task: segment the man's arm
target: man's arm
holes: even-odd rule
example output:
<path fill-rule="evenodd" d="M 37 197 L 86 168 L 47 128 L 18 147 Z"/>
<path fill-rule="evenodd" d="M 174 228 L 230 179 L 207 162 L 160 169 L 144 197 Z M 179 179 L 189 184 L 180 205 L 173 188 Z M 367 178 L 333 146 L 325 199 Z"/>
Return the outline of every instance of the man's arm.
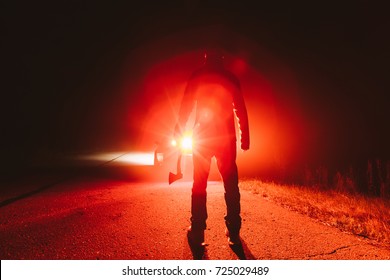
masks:
<path fill-rule="evenodd" d="M 234 110 L 238 120 L 239 130 L 240 128 L 240 133 L 241 149 L 245 151 L 249 149 L 250 145 L 249 127 L 248 120 L 247 110 L 245 104 L 240 88 L 238 88 L 234 95 Z"/>

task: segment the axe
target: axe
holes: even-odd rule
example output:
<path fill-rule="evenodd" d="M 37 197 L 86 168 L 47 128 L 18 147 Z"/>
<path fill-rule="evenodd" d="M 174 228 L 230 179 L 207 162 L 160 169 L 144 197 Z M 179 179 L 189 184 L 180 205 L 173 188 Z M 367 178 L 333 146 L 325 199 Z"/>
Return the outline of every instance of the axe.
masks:
<path fill-rule="evenodd" d="M 171 172 L 169 172 L 169 176 L 168 181 L 169 179 L 169 185 L 174 182 L 182 178 L 183 178 L 183 174 L 181 170 L 181 160 L 182 154 L 179 150 L 179 155 L 177 161 L 177 174 L 175 174 Z"/>

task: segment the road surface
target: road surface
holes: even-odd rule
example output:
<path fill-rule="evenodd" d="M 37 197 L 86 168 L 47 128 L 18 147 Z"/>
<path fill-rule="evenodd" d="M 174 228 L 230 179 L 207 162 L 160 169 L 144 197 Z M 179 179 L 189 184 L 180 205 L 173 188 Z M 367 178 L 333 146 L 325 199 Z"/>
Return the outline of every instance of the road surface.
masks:
<path fill-rule="evenodd" d="M 95 176 L 90 173 L 84 175 L 71 177 L 22 196 L 3 198 L 0 208 L 0 259 L 106 259 L 137 260 L 142 259 L 165 260 L 180 259 L 187 260 L 196 258 L 221 260 L 254 259 L 283 260 L 288 259 L 390 259 L 390 251 L 360 237 L 341 232 L 337 229 L 318 223 L 309 218 L 288 210 L 266 200 L 261 196 L 242 190 L 242 247 L 230 248 L 224 233 L 224 220 L 225 208 L 222 182 L 214 181 L 208 184 L 208 227 L 205 233 L 206 249 L 200 253 L 189 246 L 186 237 L 186 230 L 189 225 L 191 182 L 186 181 L 176 182 L 169 187 L 167 182 L 141 182 L 122 176 L 109 175 Z"/>

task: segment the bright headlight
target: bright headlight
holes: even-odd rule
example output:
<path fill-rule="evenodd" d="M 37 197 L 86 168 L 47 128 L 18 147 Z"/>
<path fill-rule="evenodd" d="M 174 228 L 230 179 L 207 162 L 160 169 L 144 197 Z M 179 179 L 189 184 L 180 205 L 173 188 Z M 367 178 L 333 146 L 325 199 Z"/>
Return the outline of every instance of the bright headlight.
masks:
<path fill-rule="evenodd" d="M 175 147 L 179 144 L 179 148 L 181 149 L 183 153 L 191 153 L 193 144 L 192 135 L 189 133 L 185 133 L 181 139 L 175 140 L 175 139 L 171 141 L 171 145 Z"/>

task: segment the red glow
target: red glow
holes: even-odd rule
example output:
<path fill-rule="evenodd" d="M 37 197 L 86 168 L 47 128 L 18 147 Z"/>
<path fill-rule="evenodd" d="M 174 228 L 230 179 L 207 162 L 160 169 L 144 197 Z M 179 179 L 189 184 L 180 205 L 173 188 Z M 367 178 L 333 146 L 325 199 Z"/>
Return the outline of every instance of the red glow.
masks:
<path fill-rule="evenodd" d="M 273 168 L 280 169 L 291 163 L 298 161 L 305 151 L 305 138 L 309 122 L 304 120 L 300 106 L 300 100 L 296 99 L 299 89 L 292 73 L 286 66 L 268 52 L 239 37 L 236 39 L 242 44 L 245 51 L 227 52 L 225 59 L 227 68 L 237 75 L 240 81 L 248 112 L 251 143 L 250 150 L 246 153 L 238 153 L 238 163 L 241 174 L 254 174 L 262 170 Z M 179 106 L 187 80 L 193 71 L 200 67 L 203 63 L 204 50 L 200 48 L 190 51 L 176 52 L 159 59 L 151 60 L 142 79 L 142 83 L 137 86 L 140 97 L 136 107 L 133 107 L 129 114 L 128 122 L 141 129 L 137 144 L 144 149 L 153 149 L 156 142 L 170 144 L 173 134 L 173 129 L 176 122 Z M 142 57 L 153 56 L 155 48 L 150 46 L 149 50 L 140 50 L 137 56 Z M 193 115 L 189 120 L 187 129 L 191 129 L 193 124 Z M 173 40 L 165 43 L 168 50 Z M 164 46 L 164 42 L 159 42 L 158 46 Z"/>

